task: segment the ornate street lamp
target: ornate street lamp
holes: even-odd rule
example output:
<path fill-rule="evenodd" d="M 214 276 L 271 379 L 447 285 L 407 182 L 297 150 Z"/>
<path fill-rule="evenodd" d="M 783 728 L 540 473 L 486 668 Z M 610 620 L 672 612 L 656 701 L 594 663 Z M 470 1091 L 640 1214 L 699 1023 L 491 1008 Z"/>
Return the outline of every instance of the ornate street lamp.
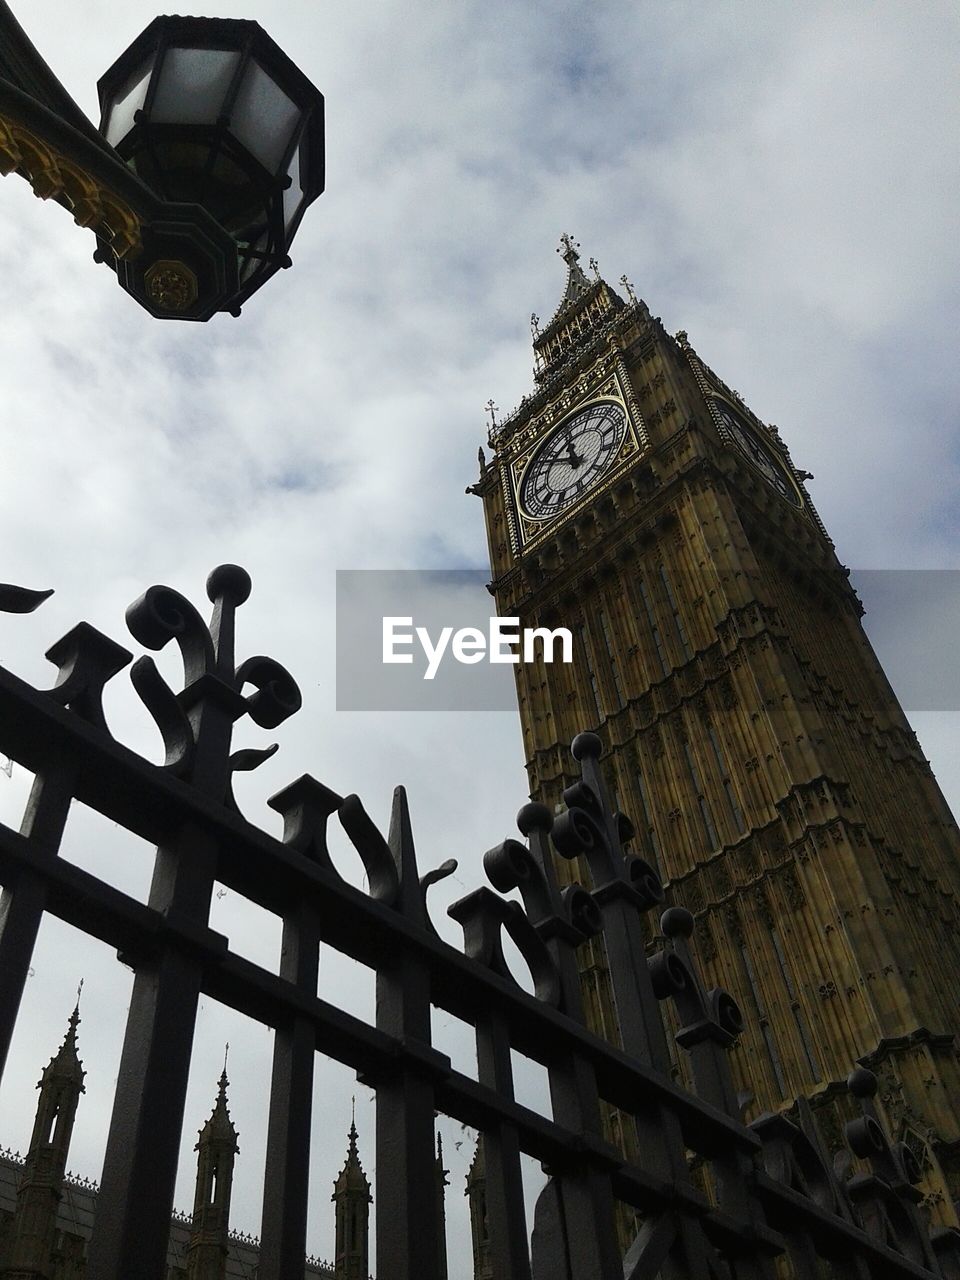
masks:
<path fill-rule="evenodd" d="M 99 81 L 102 134 L 151 190 L 171 202 L 201 205 L 236 244 L 237 287 L 229 306 L 235 308 L 281 266 L 290 266 L 288 249 L 305 208 L 323 189 L 323 99 L 319 92 L 254 21 L 162 17 L 153 22 Z M 147 306 L 156 306 L 161 296 L 189 296 L 188 280 L 175 266 L 180 236 L 176 229 L 161 228 L 155 234 L 153 275 L 145 285 Z M 137 270 L 124 286 L 137 291 Z"/>
<path fill-rule="evenodd" d="M 324 189 L 323 96 L 257 24 L 251 21 L 172 17 L 156 18 L 100 80 L 101 133 L 97 133 L 33 48 L 4 1 L 0 0 L 0 173 L 21 172 L 40 196 L 56 199 L 98 235 L 97 259 L 113 267 L 122 286 L 156 317 L 205 320 L 220 310 L 238 314 L 240 305 L 278 269 L 290 265 L 289 248 L 306 207 Z"/>

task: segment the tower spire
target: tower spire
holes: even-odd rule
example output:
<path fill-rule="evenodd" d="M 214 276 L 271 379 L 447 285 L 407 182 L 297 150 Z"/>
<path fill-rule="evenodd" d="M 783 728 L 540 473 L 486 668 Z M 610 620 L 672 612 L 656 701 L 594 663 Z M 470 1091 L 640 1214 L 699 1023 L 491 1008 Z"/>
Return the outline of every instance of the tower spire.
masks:
<path fill-rule="evenodd" d="M 590 282 L 580 266 L 579 243 L 568 233 L 562 233 L 557 251 L 562 257 L 568 268 L 566 287 L 561 306 L 574 302 L 578 298 L 590 287 Z"/>
<path fill-rule="evenodd" d="M 561 255 L 567 269 L 565 288 L 559 304 L 549 323 L 542 327 L 536 314 L 532 318 L 531 325 L 536 366 L 535 375 L 540 383 L 568 357 L 583 349 L 596 339 L 616 313 L 626 307 L 624 301 L 600 275 L 597 259 L 591 256 L 589 263 L 594 279 L 588 278 L 580 263 L 580 245 L 569 232 L 561 234 L 557 253 Z M 631 293 L 631 302 L 636 300 Z"/>
<path fill-rule="evenodd" d="M 199 1132 L 195 1150 L 199 1153 L 192 1229 L 187 1254 L 187 1280 L 223 1280 L 226 1264 L 231 1193 L 235 1158 L 239 1151 L 238 1133 L 231 1120 L 228 1108 L 227 1045 L 216 1098 L 211 1115 Z"/>
<path fill-rule="evenodd" d="M 372 1201 L 369 1184 L 359 1159 L 354 1097 L 352 1101 L 351 1125 L 348 1134 L 348 1149 L 345 1164 L 335 1183 L 332 1198 L 335 1204 L 336 1245 L 334 1274 L 337 1280 L 367 1280 L 369 1272 L 369 1243 L 368 1238 L 369 1206 Z"/>
<path fill-rule="evenodd" d="M 3 1274 L 9 1280 L 44 1280 L 49 1274 L 50 1257 L 54 1242 L 57 1207 L 61 1198 L 63 1181 L 79 1096 L 85 1091 L 83 1082 L 85 1073 L 77 1051 L 77 1029 L 79 1020 L 80 989 L 62 1044 L 43 1072 L 37 1087 L 40 1091 L 34 1127 L 18 1192 L 11 1237 L 8 1269 Z"/>

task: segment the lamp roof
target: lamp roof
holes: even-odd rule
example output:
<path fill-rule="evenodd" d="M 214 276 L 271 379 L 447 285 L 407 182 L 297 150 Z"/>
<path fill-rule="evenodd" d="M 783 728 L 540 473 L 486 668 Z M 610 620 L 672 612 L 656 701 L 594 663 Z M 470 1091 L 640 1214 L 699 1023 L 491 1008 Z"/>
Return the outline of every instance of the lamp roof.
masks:
<path fill-rule="evenodd" d="M 305 185 L 303 189 L 306 203 L 310 203 L 324 189 L 323 95 L 257 22 L 252 20 L 177 16 L 160 16 L 152 21 L 99 79 L 97 88 L 102 113 L 115 95 L 122 90 L 131 76 L 153 54 L 162 47 L 225 49 L 236 49 L 249 54 L 296 104 L 301 112 L 309 117 L 304 135 L 306 148 Z"/>

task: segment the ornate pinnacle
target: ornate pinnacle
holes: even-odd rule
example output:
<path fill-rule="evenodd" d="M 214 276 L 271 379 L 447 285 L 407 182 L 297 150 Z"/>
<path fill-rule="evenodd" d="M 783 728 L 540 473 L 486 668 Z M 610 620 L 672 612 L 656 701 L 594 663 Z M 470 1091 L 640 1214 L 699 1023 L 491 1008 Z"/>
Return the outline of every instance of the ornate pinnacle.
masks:
<path fill-rule="evenodd" d="M 536 313 L 532 313 L 530 319 L 531 330 L 534 338 L 540 337 L 540 318 Z"/>
<path fill-rule="evenodd" d="M 62 1048 L 76 1047 L 77 1033 L 77 1028 L 80 1020 L 79 1013 L 79 1008 L 77 1004 L 74 1008 L 68 1022 L 68 1028 Z"/>
<path fill-rule="evenodd" d="M 600 280 L 598 260 L 594 257 L 589 258 L 589 266 L 596 280 Z"/>
<path fill-rule="evenodd" d="M 358 1159 L 358 1150 L 357 1143 L 358 1135 L 355 1123 L 355 1096 L 351 1097 L 351 1124 L 348 1136 L 349 1140 L 348 1154 L 348 1158 Z"/>
<path fill-rule="evenodd" d="M 579 243 L 574 241 L 573 237 L 567 233 L 563 233 L 560 238 L 561 243 L 557 250 L 568 264 L 572 266 L 574 262 L 579 261 L 579 255 L 578 251 L 580 247 Z"/>
<path fill-rule="evenodd" d="M 624 273 L 619 282 L 624 286 L 624 287 L 631 302 L 636 302 L 637 300 L 635 291 L 633 286 Z"/>
<path fill-rule="evenodd" d="M 84 979 L 81 978 L 78 986 L 75 1006 L 69 1020 L 67 1038 L 68 1041 L 75 1042 L 76 1038 L 76 1031 L 80 1020 L 79 1009 Z"/>

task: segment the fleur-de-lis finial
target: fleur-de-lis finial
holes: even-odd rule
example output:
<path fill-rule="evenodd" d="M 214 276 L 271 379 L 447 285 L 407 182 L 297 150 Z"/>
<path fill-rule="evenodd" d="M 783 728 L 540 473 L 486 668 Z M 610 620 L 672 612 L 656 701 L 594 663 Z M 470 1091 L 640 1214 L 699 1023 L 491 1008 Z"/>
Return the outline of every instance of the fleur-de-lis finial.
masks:
<path fill-rule="evenodd" d="M 484 407 L 490 416 L 492 429 L 497 428 L 496 412 L 498 412 L 498 408 L 491 398 Z"/>
<path fill-rule="evenodd" d="M 624 287 L 631 302 L 636 302 L 636 296 L 634 288 L 625 273 L 620 279 L 620 282 Z"/>

